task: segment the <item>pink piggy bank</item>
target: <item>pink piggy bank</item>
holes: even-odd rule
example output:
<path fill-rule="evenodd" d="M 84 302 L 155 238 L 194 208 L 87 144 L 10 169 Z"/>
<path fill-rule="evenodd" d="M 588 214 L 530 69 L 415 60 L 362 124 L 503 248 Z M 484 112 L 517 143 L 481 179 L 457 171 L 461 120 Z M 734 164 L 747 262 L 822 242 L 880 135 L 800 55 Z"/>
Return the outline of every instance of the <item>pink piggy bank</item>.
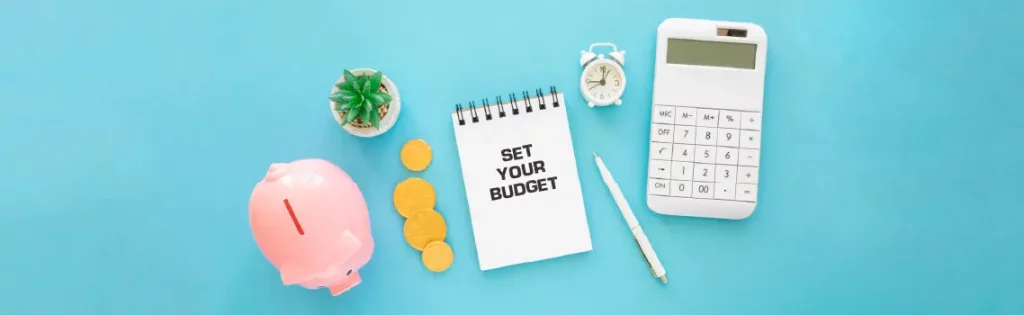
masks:
<path fill-rule="evenodd" d="M 329 288 L 332 295 L 337 296 L 362 282 L 357 269 L 368 263 L 374 248 L 367 206 L 357 185 L 341 168 L 327 161 L 319 159 L 304 159 L 286 163 L 271 164 L 265 178 L 255 186 L 250 199 L 249 210 L 251 227 L 256 243 L 264 255 L 279 271 L 283 285 L 298 284 L 308 289 Z"/>

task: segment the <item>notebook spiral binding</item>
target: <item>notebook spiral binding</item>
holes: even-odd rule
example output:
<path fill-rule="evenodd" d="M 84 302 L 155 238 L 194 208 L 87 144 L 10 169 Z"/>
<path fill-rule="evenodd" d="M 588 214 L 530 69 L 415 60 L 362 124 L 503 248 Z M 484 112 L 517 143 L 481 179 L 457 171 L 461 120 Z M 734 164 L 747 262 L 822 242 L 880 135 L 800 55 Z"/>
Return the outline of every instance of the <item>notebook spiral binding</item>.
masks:
<path fill-rule="evenodd" d="M 534 111 L 534 107 L 536 104 L 536 110 L 544 110 L 548 108 L 544 96 L 552 95 L 553 103 L 549 105 L 554 108 L 561 106 L 557 97 L 558 92 L 555 86 L 551 86 L 549 90 L 549 94 L 545 95 L 543 89 L 539 88 L 536 89 L 532 97 L 528 91 L 522 91 L 521 99 L 518 100 L 515 93 L 509 93 L 507 102 L 503 101 L 502 95 L 497 95 L 496 98 L 497 111 L 493 110 L 489 99 L 485 98 L 480 100 L 479 107 L 475 101 L 468 102 L 468 109 L 464 108 L 461 102 L 455 105 L 459 125 L 464 125 L 468 123 L 477 123 L 483 120 L 488 121 L 494 119 L 503 118 L 509 115 L 521 115 L 521 110 L 520 103 L 522 103 L 522 108 L 524 113 L 530 113 Z M 469 112 L 468 121 L 463 112 Z M 478 107 L 482 109 L 482 115 L 478 111 Z M 504 109 L 506 105 L 509 106 L 509 110 Z"/>

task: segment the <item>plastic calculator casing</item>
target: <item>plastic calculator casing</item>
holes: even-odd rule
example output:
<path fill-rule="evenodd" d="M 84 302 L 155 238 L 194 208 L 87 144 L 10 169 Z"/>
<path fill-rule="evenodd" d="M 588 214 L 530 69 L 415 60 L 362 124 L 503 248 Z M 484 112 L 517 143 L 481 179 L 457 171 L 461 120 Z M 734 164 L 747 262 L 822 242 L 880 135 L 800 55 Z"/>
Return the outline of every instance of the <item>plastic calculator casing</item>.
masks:
<path fill-rule="evenodd" d="M 664 21 L 658 27 L 648 167 L 647 204 L 652 211 L 662 214 L 727 219 L 743 219 L 750 216 L 756 208 L 760 169 L 761 135 L 767 37 L 763 29 L 755 24 L 747 23 L 672 18 Z M 756 44 L 754 69 L 727 67 L 672 64 L 666 62 L 667 43 L 669 38 L 721 42 Z M 725 35 L 723 29 L 743 29 L 743 36 Z"/>

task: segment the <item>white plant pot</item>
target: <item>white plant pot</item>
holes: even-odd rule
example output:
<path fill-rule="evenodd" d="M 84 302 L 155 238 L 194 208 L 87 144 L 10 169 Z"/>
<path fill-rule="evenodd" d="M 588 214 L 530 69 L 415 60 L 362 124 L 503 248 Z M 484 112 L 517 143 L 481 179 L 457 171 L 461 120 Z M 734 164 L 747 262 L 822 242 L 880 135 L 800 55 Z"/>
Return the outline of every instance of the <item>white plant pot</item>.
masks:
<path fill-rule="evenodd" d="M 392 98 L 386 114 L 380 122 L 379 128 L 369 127 L 359 127 L 348 124 L 342 125 L 341 124 L 343 118 L 335 108 L 338 104 L 333 101 L 329 101 L 330 110 L 335 120 L 343 129 L 352 134 L 361 137 L 372 137 L 380 135 L 391 129 L 397 121 L 400 114 L 401 106 L 401 99 L 396 85 L 385 74 L 380 81 L 387 89 Z M 358 76 L 364 74 L 372 75 L 378 71 L 368 68 L 360 68 L 349 71 Z M 336 81 L 331 91 L 332 94 L 338 91 L 337 84 L 344 82 L 344 73 Z"/>

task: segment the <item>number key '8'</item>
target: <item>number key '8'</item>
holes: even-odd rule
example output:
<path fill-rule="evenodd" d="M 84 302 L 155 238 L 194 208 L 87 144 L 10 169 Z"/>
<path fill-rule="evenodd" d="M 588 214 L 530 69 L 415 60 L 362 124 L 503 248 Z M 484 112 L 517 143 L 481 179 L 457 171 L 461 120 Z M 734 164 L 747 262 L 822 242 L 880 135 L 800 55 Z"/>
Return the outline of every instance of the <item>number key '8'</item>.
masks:
<path fill-rule="evenodd" d="M 716 145 L 718 140 L 718 131 L 716 128 L 698 127 L 696 129 L 696 144 L 701 145 Z"/>

